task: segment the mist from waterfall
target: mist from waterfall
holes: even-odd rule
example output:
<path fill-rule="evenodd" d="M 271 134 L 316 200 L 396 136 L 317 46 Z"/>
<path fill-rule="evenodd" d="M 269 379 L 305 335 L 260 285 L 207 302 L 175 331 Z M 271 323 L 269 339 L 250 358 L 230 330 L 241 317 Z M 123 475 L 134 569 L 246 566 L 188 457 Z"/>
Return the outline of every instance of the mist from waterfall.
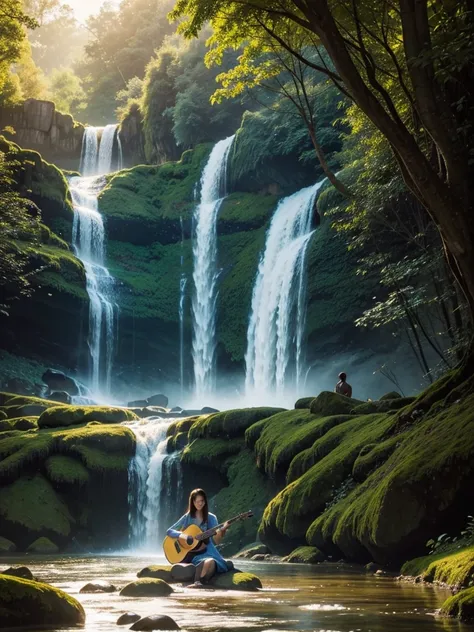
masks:
<path fill-rule="evenodd" d="M 98 208 L 98 195 L 106 184 L 103 174 L 109 173 L 112 166 L 112 156 L 113 142 L 117 129 L 117 125 L 110 125 L 103 129 L 99 128 L 87 127 L 84 133 L 80 168 L 83 176 L 70 178 L 69 184 L 74 210 L 73 233 L 73 245 L 76 255 L 83 263 L 86 274 L 86 288 L 89 298 L 89 332 L 88 343 L 90 359 L 90 388 L 95 398 L 110 394 L 116 339 L 115 333 L 118 308 L 114 299 L 114 280 L 105 265 L 105 233 L 103 220 Z M 99 137 L 102 131 L 100 142 Z"/>
<path fill-rule="evenodd" d="M 304 369 L 304 339 L 306 304 L 306 280 L 305 267 L 307 247 L 314 232 L 312 225 L 314 206 L 318 192 L 324 181 L 313 186 L 305 188 L 279 202 L 267 233 L 264 252 L 260 261 L 254 287 L 247 335 L 246 368 L 246 395 L 250 400 L 256 396 L 260 397 L 264 394 L 277 393 L 281 398 L 287 390 L 298 393 Z"/>
<path fill-rule="evenodd" d="M 215 356 L 216 338 L 215 333 L 217 290 L 217 234 L 216 227 L 218 212 L 226 194 L 227 168 L 228 159 L 234 136 L 230 136 L 214 145 L 202 175 L 201 180 L 200 201 L 194 212 L 193 256 L 194 262 L 193 274 L 194 290 L 192 301 L 193 329 L 192 354 L 194 363 L 195 395 L 198 401 L 202 396 L 213 394 L 215 387 Z"/>
<path fill-rule="evenodd" d="M 171 501 L 168 496 L 176 497 L 176 493 L 180 483 L 180 477 L 173 472 L 179 464 L 173 460 L 173 455 L 167 455 L 167 431 L 169 426 L 176 419 L 162 419 L 150 417 L 144 422 L 127 424 L 134 433 L 136 438 L 136 453 L 129 466 L 129 521 L 130 525 L 129 540 L 129 549 L 153 552 L 161 551 L 161 543 L 165 530 L 169 525 L 163 522 L 164 512 L 162 508 L 166 508 L 167 521 L 171 511 L 169 506 Z M 175 484 L 172 489 L 163 490 L 162 484 L 163 476 L 165 482 L 173 480 Z M 164 462 L 171 459 L 169 468 Z"/>

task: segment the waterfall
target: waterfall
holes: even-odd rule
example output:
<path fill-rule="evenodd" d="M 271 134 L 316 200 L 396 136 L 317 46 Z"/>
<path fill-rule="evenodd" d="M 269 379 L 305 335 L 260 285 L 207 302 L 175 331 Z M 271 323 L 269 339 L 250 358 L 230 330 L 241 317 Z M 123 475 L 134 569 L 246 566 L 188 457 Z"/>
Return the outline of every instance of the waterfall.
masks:
<path fill-rule="evenodd" d="M 186 274 L 182 271 L 180 279 L 179 308 L 179 327 L 180 349 L 179 361 L 180 367 L 180 389 L 181 401 L 183 401 L 184 393 L 184 322 L 185 302 L 187 279 Z M 181 235 L 181 250 L 183 254 L 184 242 L 184 229 L 182 217 L 180 217 Z M 183 268 L 184 262 L 184 255 L 181 253 L 180 260 L 181 269 Z"/>
<path fill-rule="evenodd" d="M 69 185 L 74 209 L 73 232 L 73 245 L 76 256 L 82 261 L 86 274 L 86 288 L 89 298 L 89 334 L 88 343 L 91 362 L 90 367 L 90 385 L 93 395 L 110 394 L 113 362 L 116 344 L 116 320 L 118 316 L 118 307 L 114 301 L 114 281 L 105 264 L 105 231 L 102 217 L 98 210 L 98 195 L 107 183 L 103 177 L 98 176 L 98 172 L 108 173 L 111 169 L 113 140 L 117 125 L 108 125 L 102 132 L 100 145 L 98 139 L 100 128 L 87 127 L 84 134 L 81 158 L 81 169 L 83 176 L 69 178 Z"/>
<path fill-rule="evenodd" d="M 253 291 L 251 310 L 247 334 L 246 369 L 246 390 L 247 394 L 258 393 L 281 392 L 293 382 L 298 391 L 303 370 L 303 345 L 306 307 L 305 302 L 305 262 L 307 248 L 313 232 L 311 228 L 314 204 L 323 181 L 281 200 L 277 207 L 267 234 L 264 252 L 260 262 Z"/>
<path fill-rule="evenodd" d="M 129 466 L 129 495 L 130 549 L 139 549 L 156 552 L 160 550 L 164 526 L 160 524 L 162 515 L 162 476 L 165 469 L 164 463 L 167 458 L 167 441 L 166 434 L 169 426 L 175 419 L 168 419 L 164 420 L 151 417 L 147 421 L 129 425 L 136 437 L 136 453 Z M 172 494 L 176 495 L 176 489 L 172 488 Z"/>
<path fill-rule="evenodd" d="M 98 141 L 97 132 L 97 128 L 91 127 L 86 127 L 84 133 L 82 145 L 80 171 L 84 177 L 96 174 L 97 168 Z"/>
<path fill-rule="evenodd" d="M 117 130 L 117 135 L 118 153 L 118 157 L 117 170 L 119 171 L 123 169 L 123 152 L 122 145 L 120 137 L 120 135 Z"/>
<path fill-rule="evenodd" d="M 103 128 L 99 149 L 98 160 L 98 174 L 103 175 L 110 173 L 112 168 L 112 161 L 114 140 L 118 127 L 119 126 L 111 124 Z"/>
<path fill-rule="evenodd" d="M 200 201 L 194 212 L 194 231 L 193 248 L 194 268 L 193 272 L 194 290 L 192 301 L 193 327 L 193 336 L 192 351 L 194 363 L 195 389 L 197 397 L 213 392 L 215 384 L 215 331 L 217 288 L 217 241 L 216 222 L 219 209 L 226 194 L 227 163 L 234 135 L 217 143 L 213 148 L 202 174 L 201 181 Z"/>

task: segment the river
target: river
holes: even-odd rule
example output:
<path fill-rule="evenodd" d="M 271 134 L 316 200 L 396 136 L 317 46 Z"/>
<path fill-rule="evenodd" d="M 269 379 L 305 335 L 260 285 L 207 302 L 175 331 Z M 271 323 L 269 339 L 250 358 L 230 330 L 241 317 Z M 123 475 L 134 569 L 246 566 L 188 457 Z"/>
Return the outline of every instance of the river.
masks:
<path fill-rule="evenodd" d="M 165 563 L 163 558 L 112 555 L 83 557 L 72 556 L 35 558 L 31 557 L 2 558 L 2 565 L 27 564 L 37 579 L 46 581 L 76 597 L 84 606 L 86 613 L 85 632 L 108 632 L 129 627 L 117 628 L 116 622 L 120 614 L 131 611 L 141 615 L 168 614 L 185 630 L 218 632 L 299 631 L 330 632 L 467 632 L 470 628 L 459 623 L 435 618 L 434 613 L 448 595 L 448 591 L 430 587 L 397 582 L 391 577 L 375 577 L 349 565 L 320 565 L 316 566 L 243 561 L 236 560 L 237 568 L 258 574 L 265 589 L 256 593 L 229 592 L 213 590 L 194 590 L 177 586 L 171 596 L 164 598 L 125 598 L 117 594 L 79 594 L 80 588 L 88 581 L 95 579 L 108 580 L 120 588 L 136 578 L 136 572 L 148 565 Z M 50 632 L 55 628 L 45 628 Z"/>

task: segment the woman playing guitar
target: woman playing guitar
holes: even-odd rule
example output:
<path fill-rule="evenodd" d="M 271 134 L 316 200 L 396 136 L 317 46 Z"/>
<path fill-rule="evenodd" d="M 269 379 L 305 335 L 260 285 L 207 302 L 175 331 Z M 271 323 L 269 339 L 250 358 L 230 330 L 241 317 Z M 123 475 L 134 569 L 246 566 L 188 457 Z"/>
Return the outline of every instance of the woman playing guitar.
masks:
<path fill-rule="evenodd" d="M 221 542 L 229 526 L 226 521 L 213 538 L 212 537 L 191 553 L 189 561 L 196 566 L 194 582 L 190 587 L 200 588 L 212 578 L 215 573 L 223 573 L 228 571 L 227 563 L 220 554 L 215 545 Z M 181 541 L 186 544 L 193 544 L 188 539 L 193 537 L 181 532 L 192 524 L 199 526 L 204 531 L 219 525 L 216 516 L 208 511 L 207 496 L 203 489 L 198 488 L 190 492 L 188 510 L 174 525 L 167 530 L 167 536 Z"/>

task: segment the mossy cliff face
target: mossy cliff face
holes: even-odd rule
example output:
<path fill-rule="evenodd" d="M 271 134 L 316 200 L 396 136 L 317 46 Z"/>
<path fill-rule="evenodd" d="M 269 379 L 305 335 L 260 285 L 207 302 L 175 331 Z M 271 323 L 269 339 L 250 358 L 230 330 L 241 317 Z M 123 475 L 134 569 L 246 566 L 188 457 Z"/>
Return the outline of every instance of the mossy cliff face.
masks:
<path fill-rule="evenodd" d="M 82 550 L 93 548 L 107 548 L 112 540 L 117 547 L 126 545 L 128 536 L 128 464 L 135 451 L 135 437 L 127 427 L 110 422 L 120 411 L 134 418 L 133 414 L 127 411 L 98 407 L 84 407 L 80 416 L 77 407 L 60 406 L 47 409 L 38 419 L 45 419 L 34 428 L 24 431 L 17 430 L 0 432 L 0 534 L 15 543 L 19 550 L 24 550 L 40 537 L 48 538 L 62 550 L 74 543 Z"/>
<path fill-rule="evenodd" d="M 9 160 L 14 160 L 17 164 L 14 175 L 18 191 L 21 195 L 30 199 L 39 210 L 43 223 L 37 235 L 24 234 L 19 237 L 14 246 L 26 254 L 32 266 L 41 270 L 29 278 L 34 291 L 31 298 L 21 298 L 13 302 L 9 318 L 0 315 L 0 346 L 2 350 L 0 361 L 0 378 L 5 382 L 10 378 L 20 377 L 22 370 L 20 357 L 41 359 L 41 364 L 74 368 L 78 361 L 77 353 L 81 345 L 81 333 L 87 335 L 88 300 L 84 267 L 74 255 L 70 244 L 72 236 L 73 209 L 65 178 L 58 168 L 44 161 L 37 152 L 22 149 L 0 137 L 0 150 L 4 152 Z M 16 356 L 13 363 L 6 353 Z"/>
<path fill-rule="evenodd" d="M 402 409 L 360 415 L 357 411 L 360 401 L 351 402 L 352 410 L 343 410 L 336 394 L 324 393 L 315 399 L 320 403 L 313 410 L 299 409 L 279 412 L 266 409 L 231 410 L 231 416 L 238 420 L 230 435 L 225 426 L 226 415 L 222 413 L 195 418 L 190 425 L 180 421 L 169 428 L 171 450 L 174 436 L 187 445 L 181 455 L 186 480 L 192 485 L 197 468 L 214 496 L 213 504 L 222 519 L 268 500 L 263 515 L 257 513 L 260 539 L 275 552 L 285 554 L 301 546 L 316 547 L 324 556 L 341 557 L 360 562 L 372 560 L 395 567 L 414 554 L 423 552 L 426 541 L 436 533 L 460 531 L 464 527 L 467 500 L 474 482 L 472 455 L 474 451 L 474 394 L 466 395 L 453 404 L 440 398 L 431 410 L 423 410 L 416 401 Z M 245 532 L 241 526 L 240 544 L 251 542 L 255 532 Z M 231 548 L 237 543 L 229 539 Z"/>

